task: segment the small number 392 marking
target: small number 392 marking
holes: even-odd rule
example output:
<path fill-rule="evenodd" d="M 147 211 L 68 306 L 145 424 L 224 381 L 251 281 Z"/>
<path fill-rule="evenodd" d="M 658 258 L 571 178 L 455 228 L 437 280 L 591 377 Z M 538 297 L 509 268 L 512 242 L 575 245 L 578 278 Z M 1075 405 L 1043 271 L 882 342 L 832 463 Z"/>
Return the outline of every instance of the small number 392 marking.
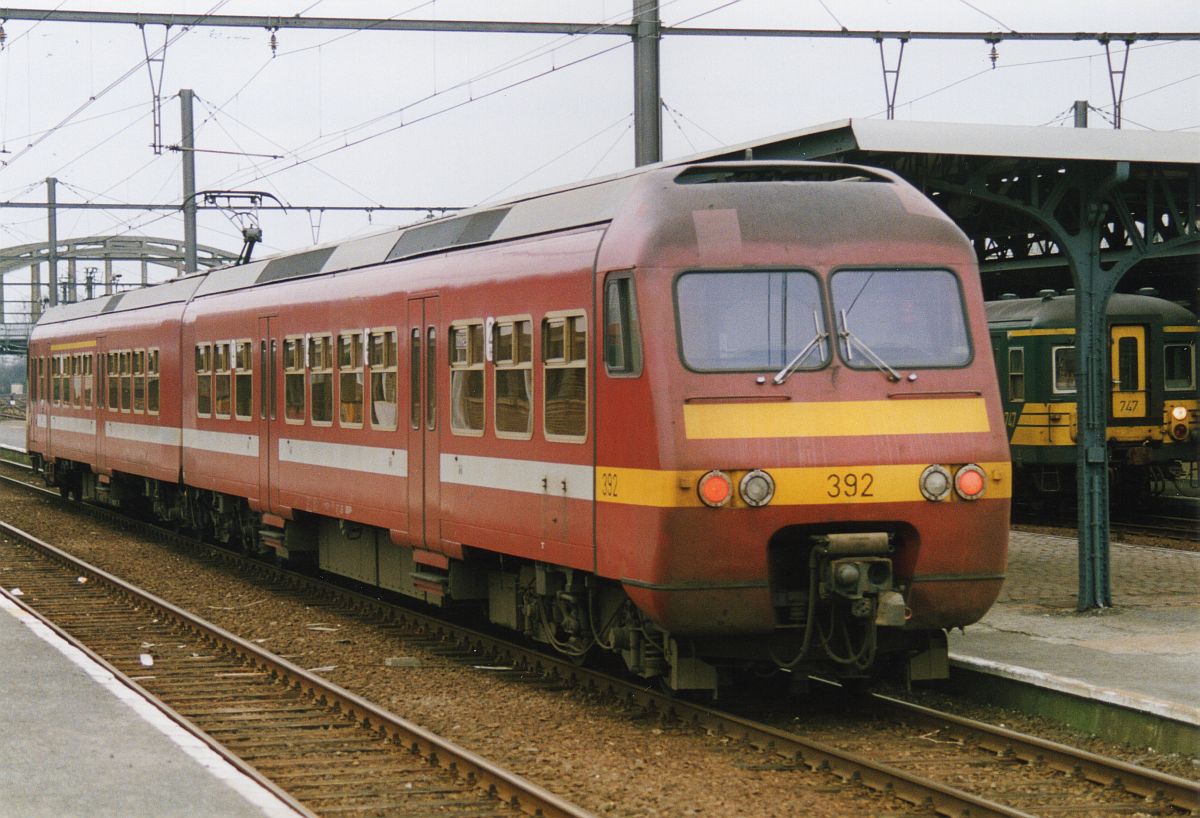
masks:
<path fill-rule="evenodd" d="M 827 495 L 831 498 L 863 498 L 876 496 L 872 493 L 874 478 L 872 473 L 867 472 L 859 473 L 851 472 L 847 473 L 833 473 L 826 475 Z"/>

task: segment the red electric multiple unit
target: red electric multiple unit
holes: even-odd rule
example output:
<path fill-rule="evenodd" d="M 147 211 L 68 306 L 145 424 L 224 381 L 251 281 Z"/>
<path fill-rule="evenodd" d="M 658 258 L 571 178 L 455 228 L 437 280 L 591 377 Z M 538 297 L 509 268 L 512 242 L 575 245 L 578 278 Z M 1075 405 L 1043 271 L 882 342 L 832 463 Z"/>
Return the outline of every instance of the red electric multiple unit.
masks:
<path fill-rule="evenodd" d="M 974 254 L 963 234 L 927 199 L 890 172 L 844 165 L 746 162 L 652 168 L 366 237 L 49 310 L 31 336 L 29 442 L 51 483 L 85 499 L 145 509 L 213 538 L 318 564 L 325 570 L 438 604 L 473 601 L 499 622 L 572 655 L 618 651 L 632 670 L 680 689 L 715 689 L 737 670 L 788 667 L 861 678 L 900 661 L 916 679 L 946 671 L 944 629 L 978 621 L 997 595 L 1005 569 L 1011 469 Z"/>

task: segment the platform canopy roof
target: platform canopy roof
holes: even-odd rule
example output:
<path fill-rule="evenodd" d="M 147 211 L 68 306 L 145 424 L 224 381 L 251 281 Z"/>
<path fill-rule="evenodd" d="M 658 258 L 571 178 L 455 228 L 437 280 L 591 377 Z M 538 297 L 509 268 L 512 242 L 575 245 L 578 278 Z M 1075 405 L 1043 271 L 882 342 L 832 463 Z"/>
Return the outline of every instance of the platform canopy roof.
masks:
<path fill-rule="evenodd" d="M 1104 267 L 1153 259 L 1152 265 L 1142 265 L 1127 283 L 1129 290 L 1147 284 L 1175 290 L 1176 297 L 1194 298 L 1194 271 L 1200 252 L 1196 239 L 1197 190 L 1200 186 L 1200 133 L 849 119 L 771 136 L 689 157 L 693 161 L 718 161 L 738 158 L 839 161 L 889 168 L 935 199 L 973 241 L 983 270 L 985 287 L 994 296 L 1004 289 L 1034 293 L 1040 288 L 1074 286 L 1060 229 L 1074 236 L 1086 222 L 1088 205 L 1098 195 L 1108 208 L 1099 225 L 1099 249 Z"/>

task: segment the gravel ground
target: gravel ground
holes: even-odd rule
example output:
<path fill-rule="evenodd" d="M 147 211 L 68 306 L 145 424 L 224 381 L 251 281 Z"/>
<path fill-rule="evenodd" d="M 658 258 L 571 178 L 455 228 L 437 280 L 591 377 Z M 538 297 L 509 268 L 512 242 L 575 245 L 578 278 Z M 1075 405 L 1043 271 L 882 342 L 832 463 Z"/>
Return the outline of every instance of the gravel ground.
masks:
<path fill-rule="evenodd" d="M 67 524 L 46 500 L 0 487 L 5 520 L 68 550 L 287 658 L 486 757 L 603 816 L 820 816 L 914 814 L 908 805 L 842 784 L 831 776 L 802 771 L 761 769 L 770 759 L 726 739 L 668 727 L 596 703 L 578 691 L 552 689 L 511 681 L 501 672 L 475 669 L 328 607 L 321 607 L 246 582 L 201 559 L 118 533 L 80 514 Z M 1086 748 L 1193 779 L 1200 773 L 1196 760 L 1114 747 L 1008 711 L 962 704 L 931 692 L 915 697 L 926 704 Z"/>

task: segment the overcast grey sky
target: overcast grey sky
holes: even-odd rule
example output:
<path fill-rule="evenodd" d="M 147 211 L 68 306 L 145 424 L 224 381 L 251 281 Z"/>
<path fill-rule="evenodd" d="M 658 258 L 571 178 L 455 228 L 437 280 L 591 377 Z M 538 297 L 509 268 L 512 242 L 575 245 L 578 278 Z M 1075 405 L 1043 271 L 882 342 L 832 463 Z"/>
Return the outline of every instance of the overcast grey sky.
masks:
<path fill-rule="evenodd" d="M 179 88 L 194 89 L 198 148 L 197 161 L 197 188 L 266 190 L 288 205 L 468 205 L 630 168 L 633 162 L 632 47 L 626 37 L 279 30 L 274 56 L 265 29 L 171 28 L 162 66 L 163 143 L 179 144 Z M 181 197 L 179 153 L 152 151 L 151 83 L 138 27 L 5 21 L 0 66 L 0 200 L 43 201 L 47 176 L 59 179 L 59 201 L 172 203 Z M 885 100 L 879 48 L 873 41 L 666 37 L 661 45 L 664 155 L 669 158 L 844 118 L 884 117 Z M 1112 105 L 1105 49 L 1097 42 L 1001 42 L 993 69 L 987 42 L 912 41 L 903 52 L 896 109 L 897 119 L 1069 127 L 1072 101 L 1090 100 L 1092 127 L 1107 127 Z M 1200 1 L 1171 0 L 661 0 L 664 25 L 982 31 L 1200 31 Z M 90 1 L 21 3 L 20 8 L 189 13 L 604 22 L 628 22 L 632 0 L 404 0 L 384 3 L 347 0 Z M 1200 44 L 1156 41 L 1132 46 L 1125 78 L 1124 128 L 1200 131 Z M 263 214 L 264 254 L 334 240 L 419 218 L 402 214 L 326 214 L 320 219 L 295 211 Z M 115 233 L 182 237 L 178 214 L 62 211 L 59 238 Z M 0 247 L 46 240 L 46 220 L 42 211 L 0 209 Z M 236 251 L 242 242 L 237 226 L 220 213 L 201 213 L 199 242 Z M 152 52 L 164 44 L 163 26 L 144 29 Z"/>

